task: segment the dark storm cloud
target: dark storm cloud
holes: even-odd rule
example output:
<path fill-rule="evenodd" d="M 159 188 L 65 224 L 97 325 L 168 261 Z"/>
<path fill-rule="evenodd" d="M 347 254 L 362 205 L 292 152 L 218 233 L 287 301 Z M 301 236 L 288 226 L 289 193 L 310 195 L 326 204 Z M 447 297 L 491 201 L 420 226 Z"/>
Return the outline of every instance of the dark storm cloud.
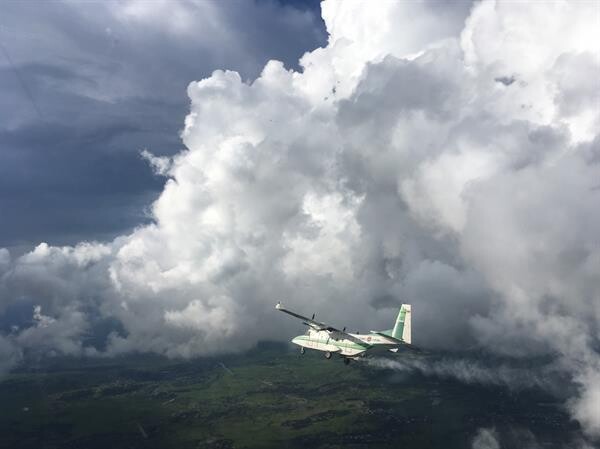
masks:
<path fill-rule="evenodd" d="M 162 186 L 161 180 L 155 178 L 135 151 L 143 140 L 161 141 L 178 149 L 177 141 L 148 128 L 148 124 L 136 117 L 136 109 L 145 107 L 141 101 L 120 101 L 119 114 L 115 114 L 110 106 L 96 100 L 71 96 L 68 108 L 76 105 L 84 110 L 95 111 L 87 117 L 83 115 L 64 122 L 53 118 L 51 122 L 41 121 L 27 122 L 14 129 L 0 130 L 0 146 L 2 150 L 0 170 L 0 241 L 5 246 L 46 238 L 59 244 L 67 243 L 75 239 L 104 238 L 144 221 L 143 210 Z"/>
<path fill-rule="evenodd" d="M 20 252 L 41 240 L 56 244 L 68 244 L 91 239 L 105 240 L 146 221 L 146 209 L 162 188 L 163 180 L 153 176 L 146 162 L 139 157 L 139 151 L 147 147 L 157 154 L 176 154 L 182 147 L 178 134 L 189 106 L 185 89 L 191 80 L 203 78 L 216 68 L 233 68 L 248 78 L 255 77 L 268 58 L 275 57 L 295 67 L 302 53 L 324 43 L 325 33 L 317 5 L 269 1 L 254 2 L 174 2 L 166 6 L 174 12 L 180 7 L 196 25 L 180 32 L 158 16 L 127 15 L 126 7 L 136 3 L 94 2 L 4 2 L 1 7 L 0 36 L 3 52 L 0 56 L 0 121 L 0 245 Z"/>

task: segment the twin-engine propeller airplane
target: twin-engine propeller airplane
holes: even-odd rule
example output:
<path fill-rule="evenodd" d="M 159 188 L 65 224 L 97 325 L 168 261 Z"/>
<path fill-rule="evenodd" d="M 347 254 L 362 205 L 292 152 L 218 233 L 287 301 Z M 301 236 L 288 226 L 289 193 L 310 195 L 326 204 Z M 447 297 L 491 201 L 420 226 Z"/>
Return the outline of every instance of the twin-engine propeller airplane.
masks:
<path fill-rule="evenodd" d="M 343 358 L 345 364 L 349 364 L 351 359 L 366 355 L 367 351 L 388 350 L 396 353 L 401 346 L 411 345 L 411 305 L 402 303 L 393 329 L 382 331 L 372 331 L 368 334 L 347 333 L 344 328 L 340 330 L 323 323 L 314 320 L 314 314 L 310 319 L 284 308 L 280 302 L 276 305 L 276 309 L 302 320 L 309 328 L 305 335 L 301 335 L 292 339 L 292 343 L 301 347 L 300 351 L 303 355 L 306 348 L 325 352 L 325 358 L 330 359 L 333 354 L 337 354 Z"/>

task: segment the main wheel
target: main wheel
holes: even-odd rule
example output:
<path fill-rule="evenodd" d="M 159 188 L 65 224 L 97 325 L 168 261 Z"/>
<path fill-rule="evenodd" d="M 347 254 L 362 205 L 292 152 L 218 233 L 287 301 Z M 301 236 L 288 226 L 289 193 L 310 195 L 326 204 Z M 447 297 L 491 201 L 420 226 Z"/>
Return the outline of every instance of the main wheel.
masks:
<path fill-rule="evenodd" d="M 304 347 L 301 347 L 300 352 L 301 354 L 305 354 L 305 352 L 306 352 Z"/>
<path fill-rule="evenodd" d="M 331 352 L 327 351 L 326 353 L 325 351 L 325 357 L 326 359 L 330 359 L 332 356 Z"/>
<path fill-rule="evenodd" d="M 344 358 L 344 363 L 345 365 L 349 365 L 350 363 L 350 359 L 348 358 Z"/>

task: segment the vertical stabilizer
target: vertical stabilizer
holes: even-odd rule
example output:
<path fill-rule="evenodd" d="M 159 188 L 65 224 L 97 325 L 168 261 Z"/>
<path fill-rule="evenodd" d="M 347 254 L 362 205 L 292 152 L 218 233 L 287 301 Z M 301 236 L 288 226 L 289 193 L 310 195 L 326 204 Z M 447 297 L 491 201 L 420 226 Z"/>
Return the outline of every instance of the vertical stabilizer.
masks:
<path fill-rule="evenodd" d="M 402 304 L 395 323 L 394 327 L 392 331 L 392 337 L 403 341 L 409 344 L 411 343 L 411 305 L 407 304 Z"/>

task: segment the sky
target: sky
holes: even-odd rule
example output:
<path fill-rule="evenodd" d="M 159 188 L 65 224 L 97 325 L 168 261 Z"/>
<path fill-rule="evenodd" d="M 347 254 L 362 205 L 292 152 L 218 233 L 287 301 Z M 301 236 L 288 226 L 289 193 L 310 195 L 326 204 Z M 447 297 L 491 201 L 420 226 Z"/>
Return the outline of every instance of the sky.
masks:
<path fill-rule="evenodd" d="M 552 372 L 567 381 L 565 408 L 579 421 L 589 442 L 600 437 L 600 247 L 598 237 L 600 226 L 600 5 L 596 2 L 364 2 L 327 0 L 321 4 L 206 2 L 142 2 L 9 4 L 2 5 L 15 19 L 2 24 L 4 60 L 1 76 L 14 84 L 4 88 L 1 176 L 0 323 L 0 367 L 5 371 L 39 355 L 109 356 L 144 351 L 182 358 L 247 349 L 263 339 L 290 339 L 289 321 L 276 315 L 273 305 L 280 300 L 292 309 L 362 331 L 390 328 L 400 302 L 413 304 L 413 343 L 443 351 L 472 350 L 531 362 L 532 380 Z M 507 375 L 495 383 L 510 383 L 515 376 Z"/>

